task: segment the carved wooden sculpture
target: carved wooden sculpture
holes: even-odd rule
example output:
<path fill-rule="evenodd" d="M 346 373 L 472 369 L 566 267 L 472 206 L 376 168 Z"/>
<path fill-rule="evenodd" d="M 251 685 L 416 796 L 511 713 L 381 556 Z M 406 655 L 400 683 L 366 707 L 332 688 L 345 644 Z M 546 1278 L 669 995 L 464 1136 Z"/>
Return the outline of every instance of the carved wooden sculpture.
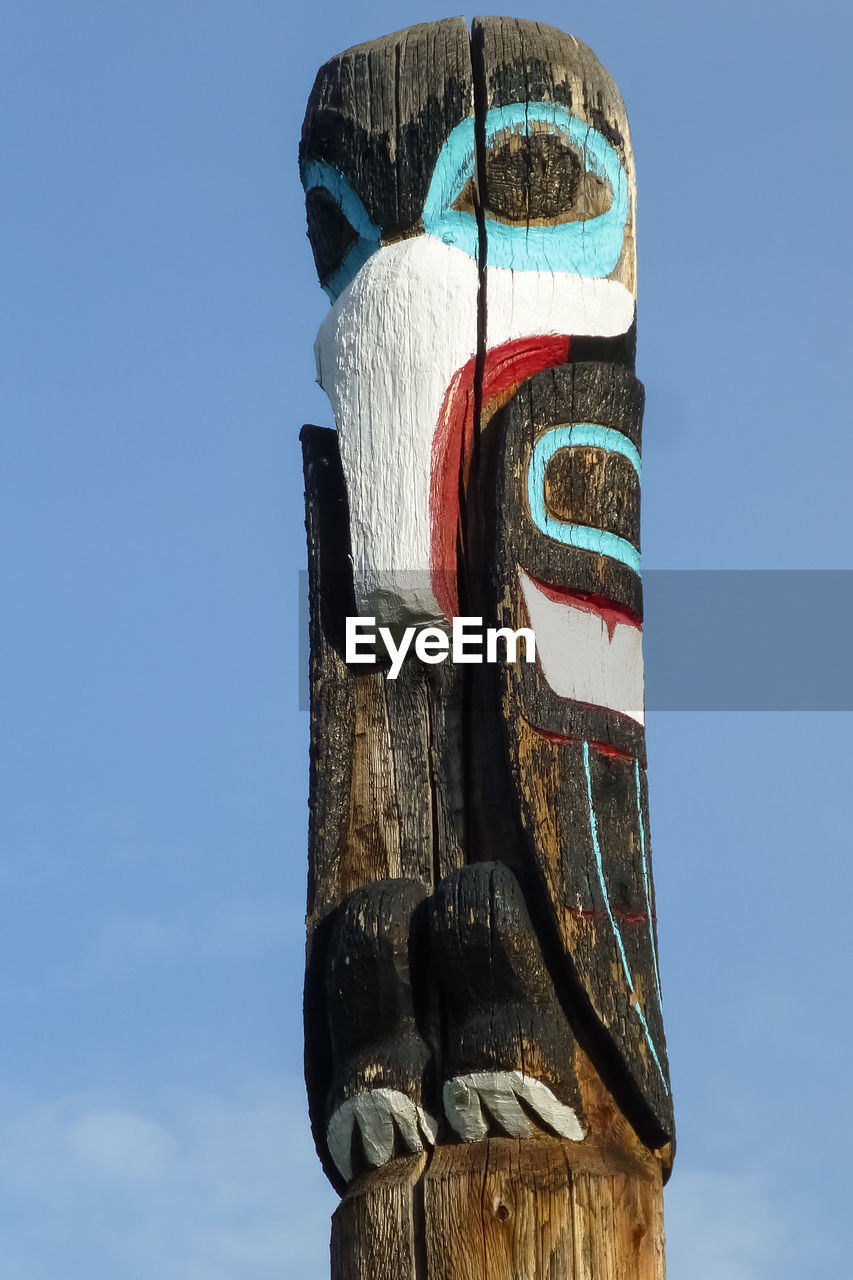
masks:
<path fill-rule="evenodd" d="M 317 375 L 332 404 L 337 430 L 303 429 L 311 608 L 311 767 L 305 1071 L 317 1151 L 343 1199 L 332 1228 L 333 1280 L 536 1280 L 560 1277 L 662 1277 L 661 1184 L 671 1162 L 673 1119 L 660 1001 L 646 790 L 639 562 L 641 384 L 635 379 L 635 182 L 629 131 L 619 92 L 589 49 L 571 36 L 529 21 L 493 18 L 425 24 L 349 50 L 320 69 L 306 112 L 299 158 L 317 272 L 334 305 L 316 338 Z M 390 680 L 388 657 L 346 662 L 346 618 L 372 616 L 393 648 L 406 626 L 444 628 L 459 615 L 536 635 L 536 661 L 439 662 L 442 630 Z"/>

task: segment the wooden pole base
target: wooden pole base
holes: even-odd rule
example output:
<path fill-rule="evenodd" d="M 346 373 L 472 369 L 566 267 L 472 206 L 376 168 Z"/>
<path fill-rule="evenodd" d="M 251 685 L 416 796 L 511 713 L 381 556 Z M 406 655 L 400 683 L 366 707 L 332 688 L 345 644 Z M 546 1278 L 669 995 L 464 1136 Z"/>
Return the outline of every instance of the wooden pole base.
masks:
<path fill-rule="evenodd" d="M 495 1138 L 472 1144 L 440 1146 L 428 1155 L 399 1159 L 356 1180 L 334 1214 L 331 1240 L 332 1280 L 664 1280 L 665 1270 L 661 1170 L 656 1160 L 629 1167 L 610 1167 L 598 1152 L 545 1136 L 523 1140 Z"/>

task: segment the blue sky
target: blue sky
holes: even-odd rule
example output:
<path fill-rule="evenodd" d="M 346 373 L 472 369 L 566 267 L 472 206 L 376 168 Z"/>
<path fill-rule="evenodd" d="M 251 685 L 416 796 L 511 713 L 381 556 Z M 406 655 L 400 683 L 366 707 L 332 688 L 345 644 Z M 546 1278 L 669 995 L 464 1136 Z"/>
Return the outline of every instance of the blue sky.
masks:
<path fill-rule="evenodd" d="M 307 716 L 298 710 L 298 572 L 305 562 L 298 427 L 332 418 L 313 377 L 312 338 L 326 310 L 306 239 L 295 147 L 315 68 L 346 45 L 448 12 L 425 5 L 312 3 L 295 12 L 263 0 L 6 1 L 0 11 L 4 420 L 2 465 L 4 784 L 0 878 L 0 1246 L 3 1280 L 221 1280 L 324 1279 L 332 1196 L 310 1147 L 301 1077 L 301 992 L 306 851 Z M 572 31 L 592 46 L 620 84 L 632 121 L 639 182 L 639 374 L 645 380 L 644 561 L 649 568 L 851 568 L 850 409 L 850 13 L 845 3 L 742 0 L 695 8 L 672 0 L 566 7 L 544 2 L 530 15 Z M 681 1144 L 667 1203 L 670 1280 L 776 1280 L 845 1274 L 849 1120 L 850 714 L 650 713 L 651 798 L 664 991 Z"/>

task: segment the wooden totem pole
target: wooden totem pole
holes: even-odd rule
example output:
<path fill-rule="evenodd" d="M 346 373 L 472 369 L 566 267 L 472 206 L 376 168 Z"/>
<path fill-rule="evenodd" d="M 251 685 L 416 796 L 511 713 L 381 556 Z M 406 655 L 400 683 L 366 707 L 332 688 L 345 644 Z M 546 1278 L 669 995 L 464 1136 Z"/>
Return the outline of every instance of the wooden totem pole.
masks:
<path fill-rule="evenodd" d="M 662 1189 L 673 1149 L 673 1119 L 661 1009 L 646 789 L 639 561 L 641 386 L 635 376 L 635 178 L 626 114 L 616 86 L 589 49 L 570 35 L 529 21 L 487 18 L 430 23 L 352 48 L 321 67 L 309 101 L 299 150 L 310 237 L 320 281 L 333 303 L 316 339 L 317 378 L 330 399 L 337 429 L 303 428 L 310 591 L 311 748 L 305 1070 L 317 1151 L 342 1200 L 332 1222 L 332 1280 L 659 1280 L 664 1275 Z M 480 650 L 471 629 L 483 623 L 489 638 Z"/>

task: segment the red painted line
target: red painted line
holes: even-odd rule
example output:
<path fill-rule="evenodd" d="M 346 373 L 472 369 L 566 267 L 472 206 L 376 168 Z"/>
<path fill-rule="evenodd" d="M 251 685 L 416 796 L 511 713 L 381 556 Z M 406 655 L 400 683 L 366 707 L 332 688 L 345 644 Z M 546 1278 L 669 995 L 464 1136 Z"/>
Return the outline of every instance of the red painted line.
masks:
<path fill-rule="evenodd" d="M 590 746 L 602 755 L 609 758 L 620 759 L 629 761 L 633 761 L 636 757 L 629 752 L 610 744 L 595 742 L 590 742 Z"/>
<path fill-rule="evenodd" d="M 634 754 L 610 744 L 589 740 L 590 747 L 608 758 L 620 759 L 633 762 L 636 758 Z M 558 732 L 543 729 L 527 721 L 531 728 L 539 735 L 549 741 L 558 745 L 579 745 L 585 740 L 574 736 L 564 735 Z"/>
<path fill-rule="evenodd" d="M 530 726 L 539 735 L 549 741 L 558 745 L 579 745 L 582 740 L 575 737 L 561 734 L 559 732 L 543 729 L 531 724 Z"/>
<path fill-rule="evenodd" d="M 631 924 L 641 924 L 648 925 L 650 916 L 643 912 L 632 912 L 626 909 L 612 908 L 612 916 L 622 923 Z M 568 906 L 564 909 L 574 918 L 588 920 L 608 920 L 607 914 L 604 910 L 588 909 L 572 906 Z M 657 920 L 654 915 L 651 920 Z"/>
<path fill-rule="evenodd" d="M 642 631 L 642 623 L 637 614 L 626 606 L 615 603 L 607 597 L 595 594 L 578 591 L 567 587 L 547 583 L 528 574 L 531 580 L 542 593 L 551 601 L 566 604 L 581 611 L 598 616 L 606 627 L 611 642 L 617 625 L 627 625 Z"/>
<path fill-rule="evenodd" d="M 458 615 L 457 553 L 460 519 L 460 497 L 467 483 L 473 447 L 475 395 L 474 382 L 476 358 L 472 358 L 455 373 L 446 392 L 437 423 L 432 447 L 430 489 L 431 546 L 430 551 L 431 581 L 434 594 L 448 619 Z M 505 343 L 487 352 L 484 365 L 482 395 L 482 418 L 483 424 L 508 401 L 525 380 L 548 368 L 567 362 L 571 338 L 562 336 L 533 336 Z"/>

